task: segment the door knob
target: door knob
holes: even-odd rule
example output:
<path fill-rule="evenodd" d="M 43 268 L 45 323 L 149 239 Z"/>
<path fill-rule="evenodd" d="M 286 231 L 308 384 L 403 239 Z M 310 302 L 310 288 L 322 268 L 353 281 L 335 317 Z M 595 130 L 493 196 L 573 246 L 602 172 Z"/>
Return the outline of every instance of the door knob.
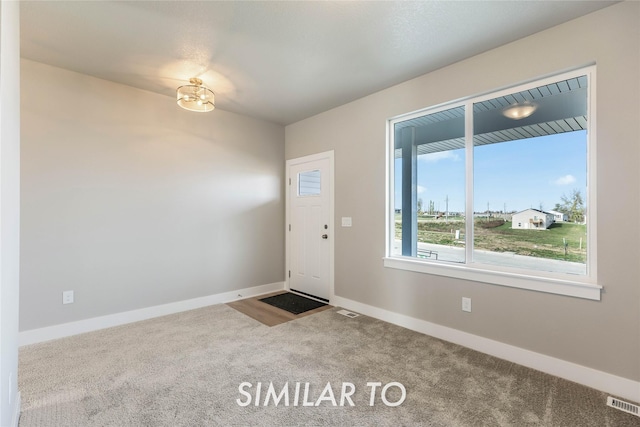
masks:
<path fill-rule="evenodd" d="M 328 239 L 328 235 L 327 234 L 323 234 L 322 237 L 322 239 Z"/>

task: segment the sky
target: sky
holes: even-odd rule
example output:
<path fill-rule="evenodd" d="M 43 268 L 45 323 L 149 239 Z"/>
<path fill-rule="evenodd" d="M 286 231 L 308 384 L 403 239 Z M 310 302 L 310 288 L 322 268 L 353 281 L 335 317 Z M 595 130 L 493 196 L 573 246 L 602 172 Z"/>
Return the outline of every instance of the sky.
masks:
<path fill-rule="evenodd" d="M 480 146 L 474 149 L 474 212 L 485 212 L 488 206 L 490 211 L 519 211 L 530 208 L 552 210 L 564 194 L 569 197 L 574 189 L 580 190 L 586 201 L 586 169 L 587 145 L 586 130 L 559 134 Z M 423 200 L 423 209 L 427 210 L 429 201 L 433 201 L 437 211 L 444 212 L 448 203 L 449 212 L 464 212 L 465 156 L 464 149 L 423 155 L 418 157 L 418 198 Z M 395 208 L 401 208 L 400 180 L 400 162 L 397 158 L 395 174 L 396 179 Z"/>

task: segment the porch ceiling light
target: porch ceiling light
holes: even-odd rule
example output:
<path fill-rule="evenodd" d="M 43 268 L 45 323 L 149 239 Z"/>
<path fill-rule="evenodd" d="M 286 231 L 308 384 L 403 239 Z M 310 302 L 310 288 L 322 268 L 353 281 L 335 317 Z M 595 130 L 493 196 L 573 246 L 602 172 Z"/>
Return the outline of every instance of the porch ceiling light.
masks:
<path fill-rule="evenodd" d="M 506 117 L 511 119 L 518 120 L 531 116 L 535 112 L 538 107 L 537 104 L 527 102 L 523 103 L 513 104 L 507 107 L 502 110 L 502 114 Z"/>
<path fill-rule="evenodd" d="M 190 85 L 184 85 L 177 88 L 177 104 L 184 109 L 197 112 L 205 112 L 212 111 L 215 107 L 214 92 L 202 85 L 202 80 L 198 78 L 190 78 Z"/>

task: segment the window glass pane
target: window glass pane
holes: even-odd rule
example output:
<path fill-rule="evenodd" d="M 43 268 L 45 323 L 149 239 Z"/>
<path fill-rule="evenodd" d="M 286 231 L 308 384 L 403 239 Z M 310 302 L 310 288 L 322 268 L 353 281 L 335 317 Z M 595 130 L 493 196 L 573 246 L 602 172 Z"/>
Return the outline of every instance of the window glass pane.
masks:
<path fill-rule="evenodd" d="M 440 261 L 465 262 L 465 173 L 464 106 L 429 114 L 394 124 L 395 153 L 394 168 L 395 177 L 394 206 L 395 214 L 394 222 L 395 230 L 392 254 Z"/>
<path fill-rule="evenodd" d="M 583 76 L 480 102 L 474 104 L 473 172 L 474 190 L 474 219 L 473 262 L 511 267 L 582 275 L 586 274 L 587 236 L 586 218 L 587 170 L 587 77 Z"/>
<path fill-rule="evenodd" d="M 311 171 L 303 172 L 298 174 L 298 196 L 316 196 L 320 195 L 321 191 L 321 174 L 320 170 L 315 170 Z"/>

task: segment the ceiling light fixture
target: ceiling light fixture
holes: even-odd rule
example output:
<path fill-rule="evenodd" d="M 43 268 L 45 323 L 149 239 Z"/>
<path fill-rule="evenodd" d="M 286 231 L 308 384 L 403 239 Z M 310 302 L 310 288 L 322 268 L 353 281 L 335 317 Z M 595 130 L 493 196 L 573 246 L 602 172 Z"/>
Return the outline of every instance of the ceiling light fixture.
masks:
<path fill-rule="evenodd" d="M 535 103 L 526 102 L 522 103 L 513 104 L 507 107 L 502 110 L 502 114 L 506 117 L 511 119 L 518 120 L 531 116 L 535 112 L 538 107 Z"/>
<path fill-rule="evenodd" d="M 190 78 L 190 85 L 184 85 L 177 88 L 177 104 L 184 109 L 197 112 L 205 112 L 212 111 L 215 107 L 214 92 L 202 85 L 202 80 L 198 78 Z"/>

